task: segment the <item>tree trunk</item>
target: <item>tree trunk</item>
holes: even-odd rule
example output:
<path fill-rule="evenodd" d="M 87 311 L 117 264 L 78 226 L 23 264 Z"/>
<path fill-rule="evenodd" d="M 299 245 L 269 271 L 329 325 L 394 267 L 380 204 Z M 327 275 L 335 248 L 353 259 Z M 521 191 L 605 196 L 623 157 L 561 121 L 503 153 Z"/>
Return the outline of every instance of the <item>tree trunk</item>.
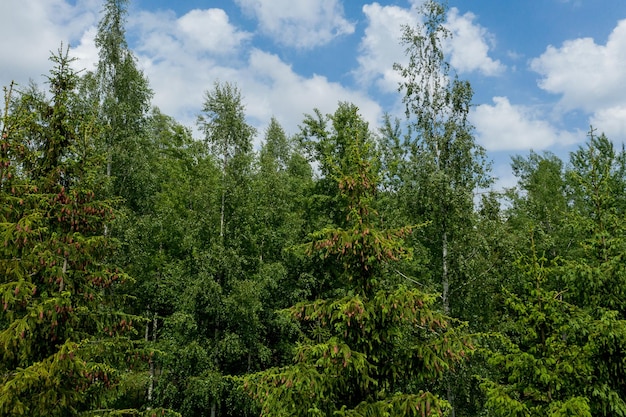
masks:
<path fill-rule="evenodd" d="M 222 180 L 222 184 L 223 190 L 222 188 L 221 202 L 220 225 L 220 237 L 223 243 L 224 234 L 225 212 L 225 207 L 226 185 L 226 177 L 227 173 L 226 173 L 228 161 L 227 158 L 227 151 L 228 150 L 224 149 L 223 154 Z"/>
<path fill-rule="evenodd" d="M 442 237 L 442 285 L 443 289 L 442 294 L 442 300 L 444 312 L 447 317 L 450 313 L 449 286 L 450 286 L 448 272 L 448 236 L 444 225 L 444 229 Z M 452 407 L 450 414 L 450 417 L 455 417 L 454 400 L 454 394 L 452 386 L 452 382 L 448 379 L 446 383 L 447 395 L 447 399 Z"/>
<path fill-rule="evenodd" d="M 60 292 L 62 293 L 64 291 L 65 285 L 64 281 L 67 271 L 67 265 L 68 267 L 67 261 L 67 257 L 64 257 L 64 261 L 62 269 L 62 274 L 60 282 L 59 291 Z"/>
<path fill-rule="evenodd" d="M 149 404 L 152 402 L 152 398 L 154 387 L 154 381 L 155 369 L 154 360 L 155 359 L 151 358 L 149 364 L 149 383 L 148 387 L 147 400 Z M 156 343 L 157 335 L 157 325 L 158 327 L 157 315 L 158 314 L 154 313 L 152 323 L 152 339 L 153 343 Z M 148 328 L 149 322 L 146 325 L 146 341 L 148 341 Z"/>
<path fill-rule="evenodd" d="M 447 383 L 447 399 L 450 404 L 452 407 L 450 412 L 449 417 L 455 417 L 454 399 L 454 395 L 452 387 L 452 384 L 449 380 Z"/>
<path fill-rule="evenodd" d="M 448 263 L 448 243 L 447 232 L 444 228 L 442 239 L 442 288 L 443 286 L 442 294 L 442 298 L 444 313 L 448 316 L 450 312 L 449 291 Z"/>
<path fill-rule="evenodd" d="M 146 343 L 149 341 L 149 329 L 150 323 L 151 322 L 147 321 L 145 327 L 145 332 L 144 339 Z M 146 313 L 146 317 L 149 317 L 150 315 L 150 310 L 148 309 Z"/>
<path fill-rule="evenodd" d="M 225 190 L 222 191 L 221 202 L 220 225 L 220 238 L 222 238 L 223 240 L 224 234 L 224 221 L 225 201 Z"/>

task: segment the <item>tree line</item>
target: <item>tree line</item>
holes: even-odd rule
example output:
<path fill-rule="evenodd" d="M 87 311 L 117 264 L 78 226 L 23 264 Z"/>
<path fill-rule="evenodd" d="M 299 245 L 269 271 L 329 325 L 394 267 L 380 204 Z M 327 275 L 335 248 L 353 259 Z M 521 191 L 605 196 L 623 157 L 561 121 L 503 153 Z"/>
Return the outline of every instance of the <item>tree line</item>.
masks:
<path fill-rule="evenodd" d="M 379 129 L 368 125 L 354 103 L 340 102 L 332 115 L 312 108 L 294 134 L 288 134 L 274 117 L 262 133 L 247 122 L 242 93 L 235 84 L 217 82 L 206 92 L 196 125 L 204 138 L 195 140 L 190 129 L 151 105 L 152 91 L 128 45 L 125 37 L 126 0 L 105 0 L 96 40 L 100 59 L 94 71 L 77 73 L 67 47 L 52 54 L 47 93 L 36 86 L 7 85 L 0 123 L 0 299 L 0 415 L 13 416 L 607 416 L 626 416 L 626 262 L 626 152 L 594 129 L 566 162 L 549 152 L 514 156 L 511 165 L 518 185 L 502 192 L 486 192 L 494 181 L 485 150 L 476 143 L 468 117 L 472 101 L 472 86 L 451 72 L 441 48 L 446 36 L 444 2 L 428 0 L 421 9 L 424 24 L 402 27 L 407 64 L 393 66 L 403 79 L 399 86 L 406 112 L 403 118 L 386 115 Z M 258 150 L 252 144 L 256 136 L 264 138 Z"/>

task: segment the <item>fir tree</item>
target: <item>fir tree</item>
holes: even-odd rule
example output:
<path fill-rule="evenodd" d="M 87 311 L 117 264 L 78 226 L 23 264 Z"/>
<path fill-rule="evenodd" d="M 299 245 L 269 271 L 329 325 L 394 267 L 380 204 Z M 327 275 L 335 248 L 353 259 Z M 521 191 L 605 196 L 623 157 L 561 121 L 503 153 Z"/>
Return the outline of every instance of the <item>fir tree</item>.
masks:
<path fill-rule="evenodd" d="M 293 365 L 282 368 L 275 368 L 245 377 L 244 386 L 262 405 L 262 416 L 340 416 L 383 415 L 406 416 L 440 415 L 449 408 L 447 402 L 426 389 L 447 370 L 472 350 L 468 340 L 460 335 L 449 318 L 434 310 L 435 296 L 396 282 L 388 276 L 387 265 L 411 254 L 403 245 L 403 238 L 412 232 L 412 226 L 390 231 L 380 227 L 374 205 L 378 181 L 371 141 L 366 124 L 358 114 L 355 106 L 342 103 L 336 113 L 329 118 L 334 130 L 319 132 L 326 141 L 341 140 L 344 147 L 339 157 L 323 159 L 324 168 L 335 184 L 339 206 L 345 220 L 341 226 L 325 228 L 314 233 L 306 247 L 309 254 L 334 266 L 331 271 L 338 283 L 335 297 L 298 303 L 285 312 L 301 324 L 303 339 L 296 349 Z"/>
<path fill-rule="evenodd" d="M 68 54 L 61 49 L 52 58 L 54 66 L 49 77 L 51 101 L 33 89 L 8 98 L 2 125 L 0 189 L 0 237 L 0 295 L 2 304 L 0 322 L 0 415 L 70 416 L 82 413 L 100 415 L 113 413 L 114 402 L 124 388 L 124 380 L 131 375 L 130 368 L 140 352 L 132 341 L 137 318 L 124 313 L 119 306 L 125 301 L 120 288 L 131 278 L 109 261 L 117 243 L 105 235 L 104 228 L 114 215 L 114 202 L 103 197 L 104 184 L 98 172 L 103 164 L 94 151 L 93 138 L 97 131 L 97 125 L 76 94 L 77 76 L 71 69 Z"/>

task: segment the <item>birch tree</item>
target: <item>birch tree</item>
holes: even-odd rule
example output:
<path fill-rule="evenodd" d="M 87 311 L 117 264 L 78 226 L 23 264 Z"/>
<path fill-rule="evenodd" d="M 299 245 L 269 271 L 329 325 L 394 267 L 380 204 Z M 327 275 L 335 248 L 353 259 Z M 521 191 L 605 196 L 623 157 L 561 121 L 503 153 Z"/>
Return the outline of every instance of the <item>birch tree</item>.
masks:
<path fill-rule="evenodd" d="M 410 129 L 409 136 L 403 141 L 407 156 L 401 161 L 404 184 L 404 196 L 406 209 L 411 217 L 431 221 L 431 226 L 425 229 L 425 245 L 431 249 L 433 258 L 437 261 L 438 281 L 441 286 L 443 308 L 446 314 L 451 312 L 451 289 L 462 279 L 459 252 L 463 238 L 472 228 L 471 220 L 474 209 L 474 193 L 478 188 L 487 186 L 490 182 L 484 151 L 474 140 L 468 117 L 473 93 L 469 82 L 452 77 L 443 52 L 443 42 L 451 35 L 445 25 L 446 8 L 439 1 L 429 0 L 421 7 L 425 23 L 403 28 L 402 43 L 405 47 L 409 63 L 393 65 L 401 76 L 400 90 L 404 92 L 403 100 Z"/>

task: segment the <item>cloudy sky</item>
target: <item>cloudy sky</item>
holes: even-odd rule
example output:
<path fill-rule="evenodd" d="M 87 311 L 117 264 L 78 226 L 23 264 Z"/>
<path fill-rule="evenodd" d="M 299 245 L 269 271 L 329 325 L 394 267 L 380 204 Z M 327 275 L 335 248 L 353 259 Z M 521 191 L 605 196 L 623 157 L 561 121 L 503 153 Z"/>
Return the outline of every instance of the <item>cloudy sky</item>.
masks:
<path fill-rule="evenodd" d="M 218 80 L 237 83 L 243 93 L 250 122 L 262 131 L 274 115 L 289 133 L 295 133 L 303 115 L 316 107 L 326 113 L 333 112 L 339 101 L 355 102 L 374 127 L 385 112 L 401 117 L 403 113 L 397 88 L 398 76 L 392 69 L 393 62 L 404 62 L 403 49 L 399 42 L 401 25 L 418 23 L 416 8 L 420 0 L 381 0 L 377 2 L 338 0 L 130 0 L 126 35 L 155 93 L 153 103 L 186 125 L 192 126 L 201 107 L 204 93 Z M 564 157 L 583 142 L 590 124 L 604 132 L 619 145 L 626 139 L 626 0 L 449 0 L 448 26 L 455 37 L 446 47 L 449 61 L 460 77 L 471 81 L 475 94 L 472 116 L 477 141 L 488 150 L 501 185 L 512 185 L 509 164 L 511 154 L 526 154 L 530 150 L 550 150 Z M 80 68 L 92 69 L 97 56 L 93 40 L 102 5 L 102 0 L 1 0 L 0 7 L 0 84 L 6 85 L 13 79 L 24 86 L 31 79 L 40 84 L 49 68 L 49 52 L 68 42 Z"/>

